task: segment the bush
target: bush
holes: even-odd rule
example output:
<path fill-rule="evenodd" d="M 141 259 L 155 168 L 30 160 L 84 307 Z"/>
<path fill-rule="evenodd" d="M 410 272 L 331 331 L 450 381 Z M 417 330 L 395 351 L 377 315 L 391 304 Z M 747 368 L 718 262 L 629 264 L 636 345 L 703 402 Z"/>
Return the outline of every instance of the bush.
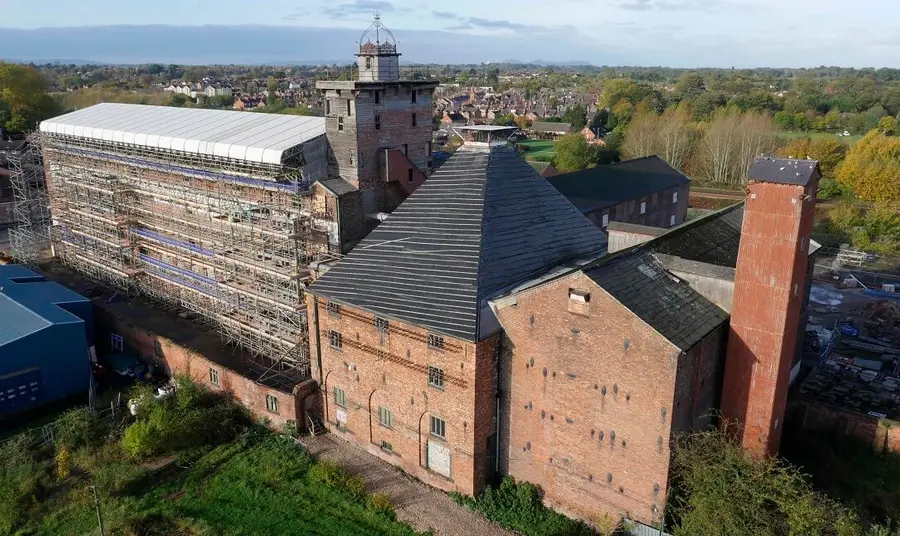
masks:
<path fill-rule="evenodd" d="M 0 533 L 10 533 L 19 526 L 26 505 L 34 501 L 50 483 L 50 470 L 48 464 L 39 462 L 35 457 L 35 450 L 32 445 L 31 438 L 28 434 L 21 434 L 0 445 Z"/>
<path fill-rule="evenodd" d="M 540 489 L 533 484 L 526 482 L 516 482 L 513 477 L 506 477 L 498 488 L 489 487 L 476 499 L 453 493 L 450 497 L 455 501 L 481 513 L 489 519 L 527 536 L 586 536 L 596 534 L 586 524 L 571 519 L 544 506 Z"/>
<path fill-rule="evenodd" d="M 395 518 L 394 507 L 390 497 L 384 493 L 376 493 L 368 497 L 368 503 L 369 507 L 376 511 L 393 519 Z"/>
<path fill-rule="evenodd" d="M 85 407 L 73 409 L 66 412 L 56 421 L 55 437 L 57 444 L 70 450 L 75 450 L 85 446 L 94 445 L 101 441 L 105 432 L 105 428 L 95 414 Z"/>

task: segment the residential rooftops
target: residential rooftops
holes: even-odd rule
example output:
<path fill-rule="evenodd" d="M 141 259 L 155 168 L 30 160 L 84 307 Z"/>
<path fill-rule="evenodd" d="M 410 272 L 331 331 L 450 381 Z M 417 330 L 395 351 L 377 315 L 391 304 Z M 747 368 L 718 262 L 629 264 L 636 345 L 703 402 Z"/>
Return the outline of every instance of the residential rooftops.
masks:
<path fill-rule="evenodd" d="M 45 134 L 63 135 L 151 148 L 220 157 L 265 164 L 282 165 L 294 148 L 312 139 L 325 134 L 325 118 L 270 114 L 247 113 L 236 111 L 170 107 L 112 103 L 103 103 L 41 122 L 40 131 Z"/>
<path fill-rule="evenodd" d="M 510 147 L 485 147 L 464 145 L 393 213 L 341 261 L 308 289 L 313 294 L 464 340 L 476 341 L 491 334 L 480 318 L 490 298 L 561 263 L 606 252 L 606 236 L 543 179 Z"/>
<path fill-rule="evenodd" d="M 547 180 L 582 211 L 587 212 L 615 205 L 670 188 L 689 184 L 690 180 L 657 156 L 648 156 L 614 164 L 598 166 L 589 169 L 555 176 Z"/>

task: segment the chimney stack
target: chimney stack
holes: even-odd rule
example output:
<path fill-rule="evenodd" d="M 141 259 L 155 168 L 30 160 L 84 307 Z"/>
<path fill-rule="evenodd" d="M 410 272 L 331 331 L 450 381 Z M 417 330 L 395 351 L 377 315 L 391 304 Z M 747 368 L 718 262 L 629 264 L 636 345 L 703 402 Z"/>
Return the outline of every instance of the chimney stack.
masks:
<path fill-rule="evenodd" d="M 758 158 L 751 166 L 737 264 L 722 399 L 722 413 L 745 449 L 757 458 L 776 454 L 779 448 L 791 368 L 797 348 L 798 326 L 801 316 L 819 173 L 817 161 Z"/>

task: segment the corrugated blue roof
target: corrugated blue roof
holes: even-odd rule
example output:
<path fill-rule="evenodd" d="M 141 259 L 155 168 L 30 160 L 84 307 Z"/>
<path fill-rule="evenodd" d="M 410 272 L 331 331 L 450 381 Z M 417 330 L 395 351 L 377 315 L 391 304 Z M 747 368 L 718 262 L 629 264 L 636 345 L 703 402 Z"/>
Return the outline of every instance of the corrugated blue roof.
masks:
<path fill-rule="evenodd" d="M 0 265 L 0 346 L 53 324 L 84 322 L 78 316 L 59 306 L 75 303 L 89 303 L 88 299 L 54 282 L 49 281 L 26 267 L 18 265 Z"/>

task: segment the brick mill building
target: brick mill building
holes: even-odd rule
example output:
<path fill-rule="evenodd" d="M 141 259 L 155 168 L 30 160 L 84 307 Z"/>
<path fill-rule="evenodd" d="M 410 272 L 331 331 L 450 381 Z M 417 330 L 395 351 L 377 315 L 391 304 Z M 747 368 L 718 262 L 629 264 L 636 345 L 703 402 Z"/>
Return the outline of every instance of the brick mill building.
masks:
<path fill-rule="evenodd" d="M 712 411 L 719 408 L 746 425 L 744 443 L 754 451 L 777 442 L 778 426 L 807 298 L 810 239 L 807 219 L 814 207 L 818 170 L 815 162 L 760 159 L 751 169 L 750 195 L 745 203 L 688 223 L 654 239 L 611 253 L 597 251 L 600 230 L 540 187 L 536 173 L 503 146 L 465 145 L 379 228 L 309 290 L 310 328 L 316 380 L 321 383 L 328 426 L 334 433 L 437 487 L 468 493 L 478 492 L 491 477 L 506 474 L 541 485 L 549 505 L 589 521 L 609 513 L 650 525 L 662 519 L 668 493 L 673 442 L 678 435 L 713 424 Z M 762 276 L 786 307 L 779 314 L 751 295 Z M 745 367 L 749 356 L 734 347 L 742 349 L 752 345 L 775 348 L 758 366 Z M 744 401 L 752 412 L 737 414 L 733 400 Z M 774 253 L 790 260 L 766 266 Z"/>

